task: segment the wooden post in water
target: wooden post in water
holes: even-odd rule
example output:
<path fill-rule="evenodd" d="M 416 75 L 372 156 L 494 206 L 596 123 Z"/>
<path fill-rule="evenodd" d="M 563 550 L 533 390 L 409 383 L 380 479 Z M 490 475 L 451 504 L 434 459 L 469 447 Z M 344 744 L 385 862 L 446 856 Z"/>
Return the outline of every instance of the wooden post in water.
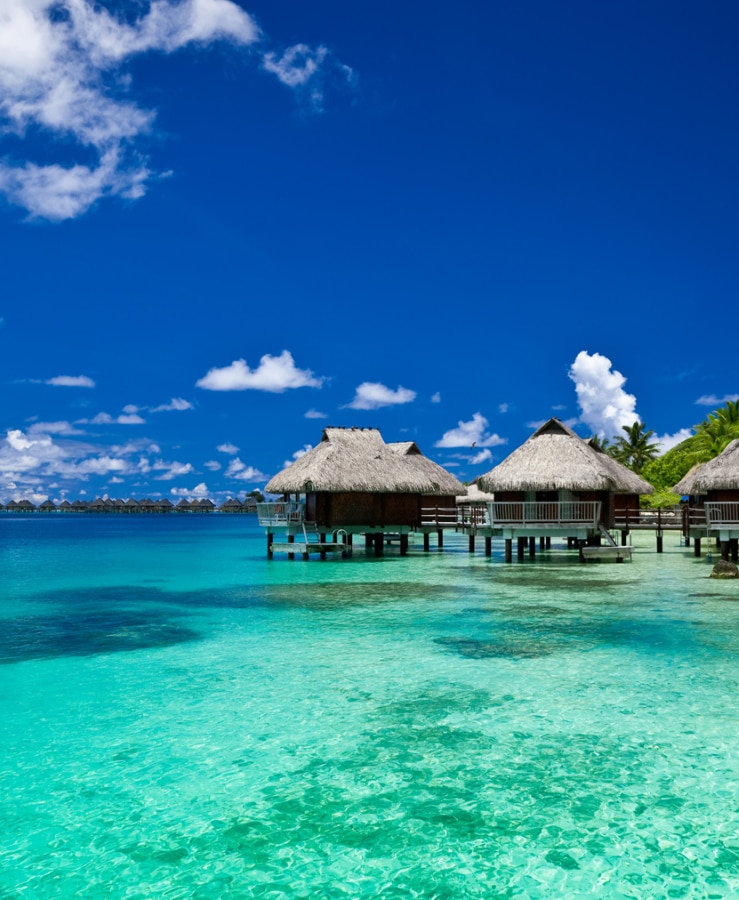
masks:
<path fill-rule="evenodd" d="M 657 535 L 656 539 L 657 547 L 657 553 L 663 553 L 663 536 L 661 524 L 661 509 L 658 508 L 657 513 Z"/>
<path fill-rule="evenodd" d="M 475 553 L 475 534 L 470 534 L 468 540 L 468 548 L 470 553 Z"/>
<path fill-rule="evenodd" d="M 518 560 L 523 560 L 524 557 L 527 540 L 525 537 L 519 537 L 517 541 L 517 556 Z"/>
<path fill-rule="evenodd" d="M 374 550 L 375 556 L 382 556 L 384 552 L 384 533 L 376 533 L 374 536 Z"/>
<path fill-rule="evenodd" d="M 365 546 L 368 550 L 373 547 L 374 535 L 370 533 L 365 533 Z"/>
<path fill-rule="evenodd" d="M 490 536 L 486 536 L 484 540 L 484 552 L 485 556 L 490 557 L 492 552 L 492 539 Z"/>
<path fill-rule="evenodd" d="M 539 548 L 541 551 L 545 550 L 546 546 L 546 542 L 545 544 L 546 538 L 542 535 L 539 539 Z"/>
<path fill-rule="evenodd" d="M 400 537 L 400 556 L 406 556 L 408 551 L 408 546 L 409 542 L 408 535 L 404 533 Z"/>
<path fill-rule="evenodd" d="M 531 559 L 535 558 L 536 550 L 536 537 L 530 537 L 528 542 L 529 544 L 529 555 Z"/>
<path fill-rule="evenodd" d="M 267 533 L 267 553 L 268 559 L 273 559 L 273 549 L 272 544 L 273 546 L 274 535 L 271 533 Z"/>
<path fill-rule="evenodd" d="M 439 528 L 437 531 L 438 548 L 440 551 L 443 547 L 443 529 Z"/>
<path fill-rule="evenodd" d="M 288 543 L 292 545 L 295 541 L 295 537 L 293 534 L 289 534 L 291 535 L 288 535 Z M 288 553 L 288 560 L 294 560 L 295 556 L 294 553 L 290 552 L 292 553 Z"/>
<path fill-rule="evenodd" d="M 545 546 L 547 550 L 551 549 L 551 536 L 546 536 L 545 543 L 546 541 Z"/>
<path fill-rule="evenodd" d="M 733 537 L 730 542 L 730 551 L 731 561 L 735 563 L 739 562 L 739 539 Z"/>
<path fill-rule="evenodd" d="M 424 552 L 429 552 L 430 548 L 430 535 L 428 531 L 423 534 L 423 548 Z"/>
<path fill-rule="evenodd" d="M 512 539 L 506 537 L 505 542 L 505 562 L 512 563 Z"/>
<path fill-rule="evenodd" d="M 701 557 L 701 538 L 697 537 L 694 540 L 694 557 Z"/>

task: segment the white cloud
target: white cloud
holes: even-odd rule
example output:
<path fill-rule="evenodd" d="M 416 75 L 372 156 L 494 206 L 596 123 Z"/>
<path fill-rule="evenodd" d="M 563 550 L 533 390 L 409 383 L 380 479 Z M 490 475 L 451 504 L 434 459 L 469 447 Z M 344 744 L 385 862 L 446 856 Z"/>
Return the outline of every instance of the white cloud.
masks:
<path fill-rule="evenodd" d="M 182 398 L 172 398 L 169 404 L 162 404 L 151 409 L 151 412 L 172 411 L 182 411 L 194 409 L 193 404 Z"/>
<path fill-rule="evenodd" d="M 55 434 L 65 436 L 70 436 L 84 434 L 82 430 L 76 428 L 70 423 L 66 421 L 58 421 L 54 422 L 34 422 L 27 430 L 28 434 L 45 434 L 50 435 Z"/>
<path fill-rule="evenodd" d="M 351 402 L 347 404 L 347 408 L 363 410 L 372 410 L 388 406 L 409 403 L 416 399 L 416 392 L 399 386 L 397 390 L 393 390 L 380 383 L 364 382 L 357 387 L 355 396 Z"/>
<path fill-rule="evenodd" d="M 323 419 L 328 418 L 326 414 L 321 412 L 314 409 L 310 409 L 305 413 L 304 417 L 308 419 Z"/>
<path fill-rule="evenodd" d="M 575 383 L 578 401 L 581 411 L 580 421 L 588 426 L 595 434 L 609 438 L 620 435 L 624 426 L 629 426 L 639 419 L 636 409 L 636 397 L 623 389 L 626 379 L 620 372 L 613 370 L 611 360 L 597 353 L 590 354 L 582 350 L 577 356 L 568 373 L 571 380 Z"/>
<path fill-rule="evenodd" d="M 297 369 L 290 351 L 285 350 L 278 356 L 265 355 L 261 357 L 258 369 L 251 370 L 244 359 L 236 360 L 229 366 L 222 368 L 213 368 L 202 378 L 196 382 L 196 386 L 212 391 L 257 390 L 280 393 L 288 389 L 304 387 L 321 388 L 324 379 L 314 377 L 313 371 Z"/>
<path fill-rule="evenodd" d="M 739 398 L 739 394 L 726 394 L 720 397 L 714 394 L 709 395 L 704 395 L 698 398 L 695 402 L 696 404 L 714 407 L 714 408 L 719 407 L 728 402 L 736 402 Z"/>
<path fill-rule="evenodd" d="M 228 442 L 220 445 L 215 448 L 220 452 L 231 455 L 235 455 L 239 450 L 240 448 L 232 443 Z"/>
<path fill-rule="evenodd" d="M 0 190 L 11 202 L 26 209 L 33 216 L 59 221 L 81 215 L 102 198 L 116 196 L 134 200 L 144 195 L 149 181 L 155 176 L 137 149 L 137 141 L 152 128 L 156 112 L 141 108 L 130 96 L 132 82 L 125 67 L 135 55 L 151 52 L 172 53 L 191 44 L 206 45 L 221 39 L 246 48 L 263 38 L 252 17 L 233 0 L 153 0 L 145 4 L 126 4 L 119 16 L 93 0 L 3 0 L 0 9 L 0 116 L 7 129 L 23 140 L 27 133 L 43 133 L 57 140 L 67 156 L 65 163 L 0 162 Z M 293 90 L 308 96 L 314 107 L 319 109 L 327 71 L 342 71 L 348 80 L 352 72 L 332 61 L 325 48 L 298 44 L 279 55 L 265 50 L 261 55 L 264 68 Z M 83 152 L 89 158 L 84 164 L 73 158 Z"/>
<path fill-rule="evenodd" d="M 169 492 L 174 496 L 193 498 L 201 498 L 209 496 L 209 492 L 205 483 L 203 482 L 191 489 L 183 488 L 172 488 Z"/>
<path fill-rule="evenodd" d="M 123 407 L 123 413 L 131 415 L 135 415 L 139 412 L 141 408 L 133 404 L 128 404 Z"/>
<path fill-rule="evenodd" d="M 184 464 L 176 461 L 169 463 L 162 461 L 157 461 L 152 468 L 156 470 L 164 470 L 164 474 L 156 476 L 156 480 L 172 480 L 177 477 L 192 473 L 194 470 L 193 466 L 189 463 Z"/>
<path fill-rule="evenodd" d="M 441 439 L 435 443 L 436 447 L 445 448 L 468 447 L 488 447 L 501 445 L 506 443 L 506 439 L 502 438 L 496 434 L 490 434 L 487 430 L 489 424 L 486 418 L 477 411 L 469 422 L 458 421 L 458 426 L 444 433 Z"/>
<path fill-rule="evenodd" d="M 209 460 L 204 463 L 204 467 L 212 471 L 219 471 L 222 467 L 220 463 L 214 460 Z"/>
<path fill-rule="evenodd" d="M 224 475 L 238 480 L 247 481 L 251 483 L 266 480 L 267 476 L 262 473 L 257 469 L 251 466 L 247 466 L 237 457 L 231 461 Z"/>
<path fill-rule="evenodd" d="M 436 404 L 441 402 L 441 396 L 440 392 L 435 392 L 431 397 L 431 402 Z"/>
<path fill-rule="evenodd" d="M 105 412 L 101 412 L 91 419 L 80 419 L 74 424 L 93 424 L 97 425 L 104 424 L 137 425 L 144 424 L 145 420 L 136 414 L 122 414 L 114 418 L 109 414 Z"/>
<path fill-rule="evenodd" d="M 83 375 L 76 376 L 60 375 L 46 380 L 45 384 L 56 386 L 74 387 L 95 388 L 95 380 Z"/>
<path fill-rule="evenodd" d="M 509 404 L 507 403 L 502 403 L 498 405 L 498 410 L 500 414 L 504 414 L 508 412 L 509 408 Z"/>
<path fill-rule="evenodd" d="M 492 459 L 492 452 L 486 448 L 469 458 L 469 462 L 474 465 L 480 464 L 488 461 Z"/>
<path fill-rule="evenodd" d="M 671 435 L 654 436 L 650 441 L 659 445 L 659 453 L 663 454 L 693 435 L 693 431 L 689 428 L 684 428 Z"/>

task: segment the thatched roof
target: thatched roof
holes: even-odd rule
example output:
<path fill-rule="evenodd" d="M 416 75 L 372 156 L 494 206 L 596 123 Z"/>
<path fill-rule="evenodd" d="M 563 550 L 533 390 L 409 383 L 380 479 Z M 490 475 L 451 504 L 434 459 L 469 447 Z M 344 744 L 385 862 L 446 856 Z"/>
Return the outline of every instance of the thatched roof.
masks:
<path fill-rule="evenodd" d="M 477 478 L 478 487 L 484 492 L 508 491 L 551 490 L 610 491 L 618 493 L 652 493 L 653 487 L 617 461 L 591 446 L 557 418 L 552 418 L 538 429 L 527 441 L 489 472 Z"/>
<path fill-rule="evenodd" d="M 739 440 L 733 440 L 720 455 L 706 463 L 693 467 L 673 489 L 676 493 L 690 495 L 699 495 L 704 494 L 711 490 L 739 490 Z"/>
<path fill-rule="evenodd" d="M 392 442 L 385 445 L 418 469 L 420 473 L 427 476 L 438 485 L 438 490 L 434 492 L 442 495 L 453 495 L 464 494 L 466 490 L 465 486 L 454 476 L 440 465 L 425 456 L 414 441 L 407 442 Z"/>
<path fill-rule="evenodd" d="M 444 490 L 440 486 L 438 473 L 432 474 L 407 455 L 398 452 L 385 443 L 379 431 L 371 428 L 326 428 L 318 445 L 311 449 L 280 473 L 273 477 L 266 486 L 266 492 L 276 494 L 321 492 L 406 493 L 434 495 L 460 492 L 461 485 L 450 490 L 446 478 Z"/>

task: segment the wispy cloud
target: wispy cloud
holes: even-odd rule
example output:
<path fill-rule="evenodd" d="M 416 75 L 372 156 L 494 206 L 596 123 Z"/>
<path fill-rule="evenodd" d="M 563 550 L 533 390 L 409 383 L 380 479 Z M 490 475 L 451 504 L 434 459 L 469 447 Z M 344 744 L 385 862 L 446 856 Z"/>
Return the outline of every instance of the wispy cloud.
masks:
<path fill-rule="evenodd" d="M 362 410 L 373 410 L 388 406 L 409 403 L 416 399 L 416 392 L 399 386 L 395 391 L 380 383 L 365 382 L 357 386 L 355 396 L 351 402 L 347 404 L 347 408 Z"/>
<path fill-rule="evenodd" d="M 77 376 L 61 375 L 47 379 L 45 383 L 53 386 L 74 387 L 93 388 L 96 386 L 95 381 L 87 376 L 81 375 Z"/>
<path fill-rule="evenodd" d="M 108 424 L 131 425 L 138 425 L 145 424 L 145 420 L 136 413 L 125 413 L 114 417 L 105 412 L 101 412 L 91 419 L 78 419 L 75 424 L 88 424 L 99 425 Z"/>
<path fill-rule="evenodd" d="M 196 382 L 196 386 L 207 390 L 218 391 L 259 390 L 268 392 L 279 393 L 289 389 L 304 387 L 321 388 L 324 379 L 315 377 L 312 371 L 297 368 L 290 352 L 285 349 L 279 356 L 263 355 L 258 367 L 252 371 L 244 359 L 235 360 L 227 367 L 210 369 L 206 375 Z"/>
<path fill-rule="evenodd" d="M 498 434 L 488 432 L 489 422 L 481 413 L 476 412 L 470 421 L 458 421 L 457 427 L 445 432 L 440 440 L 436 442 L 435 446 L 440 448 L 477 447 L 488 447 L 501 445 L 506 443 L 506 439 L 502 438 Z"/>
<path fill-rule="evenodd" d="M 167 481 L 193 472 L 194 468 L 190 463 L 170 462 L 159 461 L 153 465 L 153 470 L 163 470 L 163 474 L 156 476 L 156 480 Z"/>
<path fill-rule="evenodd" d="M 324 419 L 328 416 L 324 413 L 314 409 L 309 409 L 304 415 L 305 418 L 310 419 Z"/>
<path fill-rule="evenodd" d="M 229 442 L 219 445 L 216 449 L 220 452 L 225 454 L 234 455 L 238 452 L 240 448 L 234 444 Z"/>
<path fill-rule="evenodd" d="M 693 432 L 691 428 L 684 428 L 673 434 L 667 434 L 653 437 L 652 442 L 658 444 L 660 454 L 663 454 L 692 436 Z"/>
<path fill-rule="evenodd" d="M 125 67 L 135 56 L 149 52 L 169 54 L 191 45 L 208 45 L 220 40 L 245 49 L 265 40 L 253 18 L 233 0 L 152 0 L 147 4 L 125 5 L 125 11 L 114 12 L 91 0 L 3 0 L 0 15 L 0 115 L 7 129 L 23 140 L 28 133 L 50 137 L 69 158 L 63 163 L 41 163 L 30 160 L 0 161 L 0 193 L 35 217 L 58 221 L 81 215 L 101 198 L 116 196 L 132 200 L 142 197 L 155 174 L 139 149 L 140 138 L 152 130 L 156 111 L 144 109 L 131 97 L 133 83 Z M 314 109 L 321 107 L 324 85 L 331 72 L 343 72 L 345 81 L 352 77 L 352 71 L 333 60 L 326 48 L 297 44 L 277 54 L 265 47 L 258 55 L 265 69 L 300 96 L 306 96 Z M 85 163 L 73 157 L 85 154 Z"/>
<path fill-rule="evenodd" d="M 626 379 L 621 373 L 613 369 L 611 360 L 598 353 L 590 354 L 586 351 L 581 351 L 577 356 L 568 373 L 571 380 L 575 383 L 578 402 L 581 410 L 580 421 L 585 424 L 596 434 L 610 438 L 621 433 L 623 427 L 632 425 L 639 418 L 636 409 L 636 397 L 623 389 Z"/>
<path fill-rule="evenodd" d="M 305 444 L 302 448 L 293 453 L 291 459 L 285 460 L 282 467 L 286 468 L 298 459 L 305 455 L 309 451 L 313 448 L 311 444 Z"/>
<path fill-rule="evenodd" d="M 165 411 L 185 411 L 194 409 L 193 404 L 182 398 L 176 397 L 178 398 L 172 398 L 170 402 L 151 408 L 150 411 L 154 413 Z"/>
<path fill-rule="evenodd" d="M 222 468 L 222 464 L 215 460 L 210 460 L 204 463 L 203 466 L 213 472 L 218 471 Z"/>
<path fill-rule="evenodd" d="M 714 394 L 700 396 L 695 402 L 698 405 L 718 407 L 730 401 L 735 403 L 739 398 L 739 394 L 726 394 L 721 397 Z"/>
<path fill-rule="evenodd" d="M 441 402 L 441 396 L 440 392 L 435 392 L 431 397 L 431 402 L 435 404 L 437 404 Z"/>

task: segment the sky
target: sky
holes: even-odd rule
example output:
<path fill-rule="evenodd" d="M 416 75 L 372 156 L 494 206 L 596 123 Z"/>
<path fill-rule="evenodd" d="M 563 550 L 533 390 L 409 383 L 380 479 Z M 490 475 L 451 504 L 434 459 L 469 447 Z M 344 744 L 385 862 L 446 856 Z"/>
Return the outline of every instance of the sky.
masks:
<path fill-rule="evenodd" d="M 734 330 L 738 276 L 739 8 L 731 2 L 552 2 L 364 3 L 224 0 L 0 0 L 0 498 L 230 497 L 254 490 L 317 442 L 325 426 L 378 427 L 387 441 L 415 440 L 423 452 L 467 482 L 489 470 L 553 415 L 584 435 L 614 436 L 638 418 L 669 448 L 715 407 L 739 396 Z"/>

